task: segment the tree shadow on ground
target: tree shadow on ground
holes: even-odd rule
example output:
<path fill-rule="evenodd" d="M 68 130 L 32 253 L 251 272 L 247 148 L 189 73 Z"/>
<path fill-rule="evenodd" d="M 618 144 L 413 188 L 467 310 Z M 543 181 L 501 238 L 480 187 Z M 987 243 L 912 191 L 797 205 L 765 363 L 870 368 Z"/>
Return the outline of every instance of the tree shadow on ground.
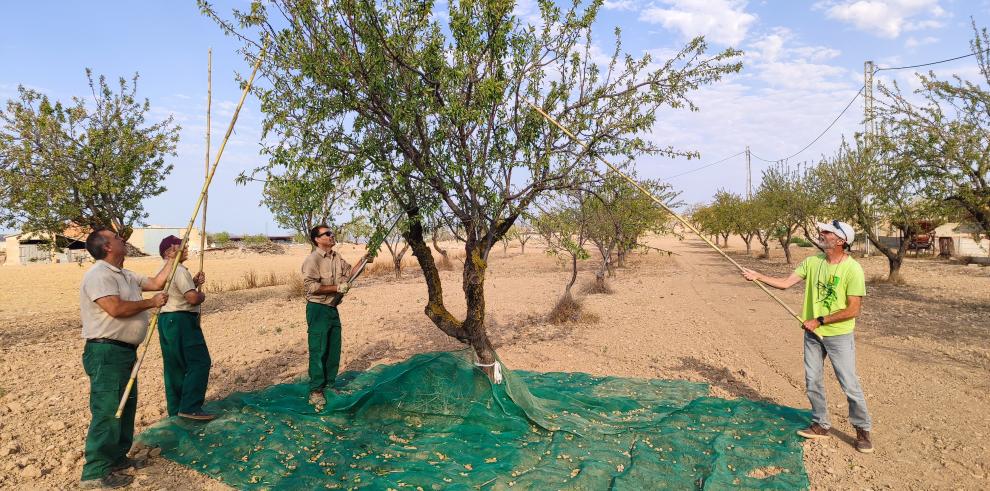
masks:
<path fill-rule="evenodd" d="M 708 384 L 724 391 L 734 397 L 770 403 L 777 403 L 763 395 L 746 383 L 741 373 L 731 371 L 726 367 L 716 366 L 695 357 L 680 357 L 680 366 L 673 366 L 671 370 L 695 373 L 703 377 Z"/>

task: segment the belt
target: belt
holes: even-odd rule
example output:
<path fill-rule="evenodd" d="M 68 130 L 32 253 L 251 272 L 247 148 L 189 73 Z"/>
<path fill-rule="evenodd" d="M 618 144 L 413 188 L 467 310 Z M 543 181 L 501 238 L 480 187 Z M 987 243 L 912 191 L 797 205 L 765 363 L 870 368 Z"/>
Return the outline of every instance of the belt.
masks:
<path fill-rule="evenodd" d="M 161 312 L 161 314 L 182 314 L 194 316 L 199 316 L 200 314 L 199 312 L 183 311 L 171 311 L 169 312 Z"/>
<path fill-rule="evenodd" d="M 94 339 L 87 339 L 85 343 L 104 344 L 110 344 L 130 349 L 136 351 L 137 345 L 132 344 L 117 340 L 108 338 L 96 338 Z"/>

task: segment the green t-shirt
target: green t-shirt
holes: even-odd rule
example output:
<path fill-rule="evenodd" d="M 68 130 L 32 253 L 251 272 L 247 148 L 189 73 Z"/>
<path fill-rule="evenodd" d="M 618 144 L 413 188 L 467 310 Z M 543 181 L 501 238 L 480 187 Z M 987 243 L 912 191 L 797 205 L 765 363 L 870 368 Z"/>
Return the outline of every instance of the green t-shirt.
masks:
<path fill-rule="evenodd" d="M 829 264 L 824 253 L 807 258 L 795 269 L 794 273 L 805 280 L 805 297 L 803 311 L 803 320 L 815 319 L 820 316 L 826 316 L 845 309 L 848 296 L 866 296 L 865 278 L 862 266 L 849 255 L 843 261 L 835 265 Z M 821 336 L 835 336 L 852 332 L 855 327 L 855 318 L 824 325 L 814 331 Z"/>

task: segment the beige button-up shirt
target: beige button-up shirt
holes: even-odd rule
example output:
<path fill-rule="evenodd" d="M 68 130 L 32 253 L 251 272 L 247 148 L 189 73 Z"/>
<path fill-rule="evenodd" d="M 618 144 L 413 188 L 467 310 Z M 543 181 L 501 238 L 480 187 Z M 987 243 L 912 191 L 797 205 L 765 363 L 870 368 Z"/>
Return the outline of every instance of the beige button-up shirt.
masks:
<path fill-rule="evenodd" d="M 80 290 L 80 304 L 82 324 L 82 339 L 108 338 L 136 345 L 144 341 L 149 323 L 149 314 L 146 310 L 128 318 L 113 318 L 95 302 L 100 298 L 115 295 L 126 301 L 139 301 L 143 299 L 141 285 L 147 277 L 125 269 L 118 268 L 100 259 L 84 275 Z"/>
<path fill-rule="evenodd" d="M 168 302 L 160 310 L 160 312 L 191 312 L 200 313 L 200 305 L 193 306 L 186 301 L 184 294 L 189 291 L 196 289 L 192 274 L 184 265 L 179 264 L 168 292 Z M 163 261 L 163 267 L 170 267 L 170 261 Z"/>
<path fill-rule="evenodd" d="M 347 280 L 351 267 L 339 254 L 332 250 L 327 252 L 317 248 L 304 260 L 301 269 L 306 292 L 306 301 L 333 306 L 339 305 L 343 297 L 337 293 L 325 294 L 318 294 L 314 293 L 323 285 L 338 285 Z"/>

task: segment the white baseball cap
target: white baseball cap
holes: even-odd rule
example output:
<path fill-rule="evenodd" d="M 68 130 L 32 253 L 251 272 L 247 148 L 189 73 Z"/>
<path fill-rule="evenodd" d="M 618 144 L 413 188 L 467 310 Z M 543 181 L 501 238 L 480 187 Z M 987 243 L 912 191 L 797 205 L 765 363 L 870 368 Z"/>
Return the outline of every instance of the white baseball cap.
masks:
<path fill-rule="evenodd" d="M 852 244 L 855 238 L 855 232 L 852 226 L 847 223 L 836 220 L 834 220 L 830 223 L 817 222 L 817 229 L 820 231 L 825 231 L 830 232 L 845 240 L 847 244 Z"/>

